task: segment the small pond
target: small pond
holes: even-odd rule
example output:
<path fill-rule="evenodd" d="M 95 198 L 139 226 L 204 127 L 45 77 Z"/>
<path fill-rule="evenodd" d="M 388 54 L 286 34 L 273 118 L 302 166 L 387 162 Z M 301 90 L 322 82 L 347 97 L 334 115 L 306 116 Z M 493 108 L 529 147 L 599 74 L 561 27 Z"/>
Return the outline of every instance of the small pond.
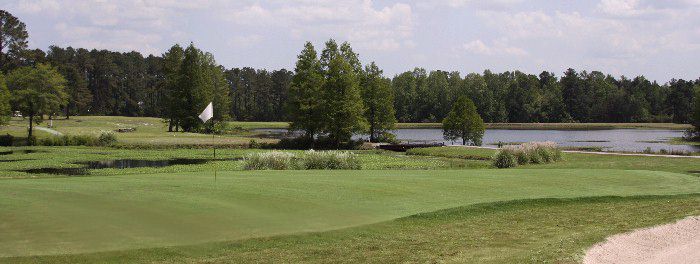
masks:
<path fill-rule="evenodd" d="M 75 176 L 90 175 L 89 170 L 96 169 L 105 169 L 109 168 L 120 169 L 147 167 L 163 167 L 177 165 L 188 165 L 203 164 L 209 162 L 211 159 L 189 159 L 179 158 L 181 159 L 157 160 L 146 160 L 130 159 L 112 160 L 98 161 L 78 162 L 76 163 L 84 166 L 77 168 L 54 168 L 50 167 L 46 168 L 39 168 L 20 170 L 18 171 L 34 174 L 51 174 Z"/>
<path fill-rule="evenodd" d="M 523 130 L 501 129 L 487 129 L 484 135 L 483 144 L 493 146 L 499 142 L 512 143 L 517 143 L 537 141 L 552 141 L 564 147 L 600 147 L 608 151 L 618 151 L 641 152 L 648 148 L 657 151 L 662 149 L 676 151 L 699 152 L 700 146 L 669 144 L 670 139 L 683 136 L 683 131 L 679 130 L 647 129 L 620 129 L 598 130 Z M 443 143 L 449 145 L 461 143 L 459 142 L 444 141 L 441 129 L 398 129 L 394 131 L 398 140 L 406 142 L 414 141 L 424 143 Z M 278 135 L 284 135 L 286 129 L 261 129 L 256 131 Z M 368 136 L 356 136 L 355 138 L 366 138 Z"/>

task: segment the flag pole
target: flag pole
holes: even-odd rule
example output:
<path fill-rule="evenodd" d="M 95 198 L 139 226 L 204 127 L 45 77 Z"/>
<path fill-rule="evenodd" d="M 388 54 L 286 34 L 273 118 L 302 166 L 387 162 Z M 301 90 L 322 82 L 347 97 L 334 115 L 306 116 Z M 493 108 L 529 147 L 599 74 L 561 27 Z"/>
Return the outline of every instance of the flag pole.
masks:
<path fill-rule="evenodd" d="M 217 179 L 217 167 L 215 163 L 216 161 L 216 151 L 215 138 L 215 134 L 213 128 L 212 130 L 212 138 L 213 156 L 213 160 L 212 162 L 214 166 L 214 179 L 215 183 Z"/>

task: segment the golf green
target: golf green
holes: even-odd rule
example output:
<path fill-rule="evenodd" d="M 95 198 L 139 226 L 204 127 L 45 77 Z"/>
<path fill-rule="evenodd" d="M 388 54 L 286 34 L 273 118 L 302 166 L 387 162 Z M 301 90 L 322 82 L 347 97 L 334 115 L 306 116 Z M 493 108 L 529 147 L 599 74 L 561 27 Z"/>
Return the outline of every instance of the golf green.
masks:
<path fill-rule="evenodd" d="M 335 229 L 384 221 L 408 215 L 471 204 L 519 199 L 603 196 L 663 195 L 700 192 L 700 178 L 671 172 L 624 170 L 571 169 L 518 169 L 512 170 L 369 171 L 240 171 L 220 172 L 216 183 L 210 172 L 37 179 L 6 179 L 0 185 L 0 256 L 16 256 L 77 253 L 200 243 Z"/>

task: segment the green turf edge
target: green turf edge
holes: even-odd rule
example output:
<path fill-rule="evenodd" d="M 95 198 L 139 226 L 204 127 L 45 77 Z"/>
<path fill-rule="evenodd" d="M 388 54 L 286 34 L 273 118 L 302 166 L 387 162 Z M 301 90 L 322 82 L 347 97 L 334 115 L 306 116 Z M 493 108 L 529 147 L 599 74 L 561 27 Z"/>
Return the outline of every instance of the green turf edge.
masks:
<path fill-rule="evenodd" d="M 602 213 L 608 212 L 610 216 L 605 218 L 614 222 L 602 224 L 586 215 L 570 215 L 583 223 L 575 223 L 570 227 L 556 225 L 556 228 L 575 229 L 571 236 L 582 240 L 574 241 L 561 240 L 559 247 L 550 252 L 528 251 L 517 245 L 504 244 L 495 250 L 491 249 L 489 255 L 504 250 L 513 257 L 504 259 L 479 253 L 478 245 L 468 245 L 478 252 L 466 260 L 484 263 L 523 263 L 521 261 L 551 263 L 577 263 L 581 260 L 584 250 L 608 236 L 632 230 L 670 222 L 692 215 L 700 214 L 700 193 L 689 194 L 654 196 L 620 196 L 526 199 L 477 204 L 421 213 L 380 223 L 329 231 L 283 235 L 234 241 L 216 242 L 194 245 L 152 248 L 79 254 L 0 258 L 0 263 L 211 263 L 240 263 L 252 261 L 265 263 L 286 262 L 378 263 L 413 262 L 464 262 L 465 259 L 454 258 L 465 252 L 447 252 L 422 251 L 421 246 L 431 241 L 411 242 L 411 234 L 405 234 L 402 226 L 424 229 L 436 221 L 440 230 L 459 225 L 459 220 L 477 220 L 481 217 L 516 211 L 516 220 L 527 220 L 527 213 L 538 214 L 542 210 L 581 206 L 595 209 L 602 206 Z M 411 256 L 399 255 L 383 248 L 384 236 L 395 235 L 402 236 L 398 241 L 391 241 L 387 244 L 399 244 L 406 247 L 402 252 Z M 594 221 L 594 234 L 577 231 L 577 224 L 585 226 L 586 221 Z M 657 211 L 653 213 L 635 210 L 644 206 Z M 613 210 L 617 205 L 630 210 Z M 566 248 L 565 242 L 576 244 L 571 248 Z M 494 236 L 508 236 L 508 231 Z M 439 247 L 450 247 L 442 242 Z M 431 255 L 426 259 L 420 256 L 426 254 Z M 550 250 L 557 246 L 549 243 Z M 375 255 L 384 256 L 378 259 Z M 353 253 L 348 255 L 338 253 Z"/>

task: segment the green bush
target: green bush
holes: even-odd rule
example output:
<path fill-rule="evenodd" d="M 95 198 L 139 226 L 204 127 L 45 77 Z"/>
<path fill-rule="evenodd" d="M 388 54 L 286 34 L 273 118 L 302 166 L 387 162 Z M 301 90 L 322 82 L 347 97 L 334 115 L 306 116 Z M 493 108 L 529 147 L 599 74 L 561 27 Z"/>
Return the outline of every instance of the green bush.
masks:
<path fill-rule="evenodd" d="M 504 149 L 500 151 L 499 151 L 494 158 L 494 160 L 493 165 L 498 168 L 510 168 L 515 167 L 519 164 L 518 163 L 516 156 L 515 156 L 513 151 L 508 149 Z"/>
<path fill-rule="evenodd" d="M 329 151 L 318 151 L 310 150 L 305 152 L 301 159 L 304 169 L 310 170 L 313 169 L 343 169 L 354 170 L 361 169 L 361 164 L 355 154 L 349 152 Z"/>
<path fill-rule="evenodd" d="M 515 153 L 514 154 L 517 160 L 517 163 L 521 165 L 522 165 L 526 164 L 530 162 L 530 159 L 528 155 L 529 154 L 524 151 L 511 151 Z"/>
<path fill-rule="evenodd" d="M 101 146 L 107 146 L 115 144 L 117 141 L 115 134 L 110 132 L 105 132 L 107 133 L 103 133 L 99 136 L 98 141 Z"/>
<path fill-rule="evenodd" d="M 114 134 L 109 132 L 107 133 L 103 133 L 98 137 L 91 135 L 70 135 L 54 136 L 43 138 L 38 141 L 39 145 L 48 146 L 108 146 L 113 144 L 116 142 L 116 138 Z"/>
<path fill-rule="evenodd" d="M 14 142 L 14 138 L 12 135 L 6 134 L 7 135 L 0 136 L 0 146 L 13 146 Z"/>

